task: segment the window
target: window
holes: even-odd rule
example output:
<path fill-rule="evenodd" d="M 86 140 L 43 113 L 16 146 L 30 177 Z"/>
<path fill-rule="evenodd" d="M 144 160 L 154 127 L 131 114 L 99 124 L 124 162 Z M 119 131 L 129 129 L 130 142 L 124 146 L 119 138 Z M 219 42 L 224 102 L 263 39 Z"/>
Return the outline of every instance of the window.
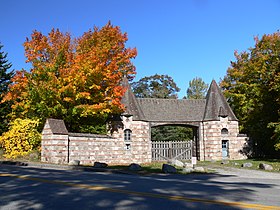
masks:
<path fill-rule="evenodd" d="M 221 134 L 224 135 L 228 135 L 228 129 L 224 128 L 221 130 Z"/>
<path fill-rule="evenodd" d="M 131 137 L 132 131 L 129 129 L 125 129 L 124 132 L 124 140 L 127 141 L 131 141 Z"/>
<path fill-rule="evenodd" d="M 131 144 L 125 144 L 125 150 L 130 150 L 131 148 Z"/>
<path fill-rule="evenodd" d="M 124 132 L 124 136 L 125 146 L 125 150 L 131 150 L 131 139 L 132 131 L 129 129 L 125 129 Z"/>

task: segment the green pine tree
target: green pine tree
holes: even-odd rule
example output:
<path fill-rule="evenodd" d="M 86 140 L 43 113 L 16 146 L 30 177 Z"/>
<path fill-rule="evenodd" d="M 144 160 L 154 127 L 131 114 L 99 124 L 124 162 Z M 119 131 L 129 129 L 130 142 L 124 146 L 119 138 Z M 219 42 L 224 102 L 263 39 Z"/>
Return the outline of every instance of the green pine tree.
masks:
<path fill-rule="evenodd" d="M 189 82 L 189 88 L 187 90 L 187 97 L 184 98 L 191 99 L 203 99 L 207 96 L 206 95 L 208 88 L 208 84 L 207 84 L 199 77 L 197 77 L 190 81 Z"/>
<path fill-rule="evenodd" d="M 0 134 L 1 136 L 3 132 L 7 131 L 8 126 L 8 117 L 7 117 L 11 110 L 10 106 L 11 104 L 12 103 L 8 102 L 1 103 L 4 94 L 7 93 L 9 84 L 11 83 L 11 78 L 13 77 L 14 73 L 14 71 L 9 71 L 12 66 L 12 65 L 7 59 L 7 53 L 3 52 L 2 50 L 3 44 L 2 46 L 0 42 Z"/>

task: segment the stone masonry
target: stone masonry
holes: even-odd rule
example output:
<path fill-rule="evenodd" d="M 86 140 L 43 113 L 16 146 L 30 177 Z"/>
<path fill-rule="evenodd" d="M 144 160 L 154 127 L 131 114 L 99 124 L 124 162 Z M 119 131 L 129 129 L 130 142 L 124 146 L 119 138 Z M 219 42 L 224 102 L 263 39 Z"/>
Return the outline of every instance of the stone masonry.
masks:
<path fill-rule="evenodd" d="M 42 134 L 42 144 L 41 161 L 50 163 L 67 164 L 74 160 L 79 160 L 81 164 L 92 164 L 95 162 L 105 162 L 109 164 L 122 164 L 151 162 L 151 148 L 149 140 L 149 133 L 147 127 L 147 123 L 143 122 L 134 122 L 127 125 L 129 123 L 124 123 L 126 128 L 133 130 L 131 141 L 127 142 L 124 141 L 124 134 L 122 129 L 115 133 L 111 136 L 107 135 L 100 135 L 77 133 L 68 133 L 62 120 L 48 119 L 44 127 Z M 126 144 L 131 144 L 128 150 Z M 129 118 L 130 122 L 132 117 Z"/>
<path fill-rule="evenodd" d="M 247 137 L 239 134 L 238 120 L 231 109 L 216 82 L 213 79 L 205 99 L 190 100 L 182 99 L 136 98 L 134 95 L 126 78 L 124 77 L 123 86 L 127 89 L 121 101 L 125 108 L 124 113 L 111 119 L 108 124 L 109 135 L 100 135 L 76 133 L 69 133 L 66 128 L 63 120 L 51 119 L 47 120 L 42 134 L 42 149 L 41 158 L 43 162 L 66 164 L 74 160 L 79 160 L 81 164 L 92 164 L 95 162 L 104 162 L 108 164 L 117 164 L 144 163 L 152 161 L 151 137 L 151 127 L 165 125 L 180 125 L 192 127 L 195 132 L 194 137 L 194 144 L 195 143 L 193 155 L 199 160 L 243 159 L 247 157 L 241 152 L 246 145 Z"/>
<path fill-rule="evenodd" d="M 246 157 L 240 151 L 246 143 L 246 137 L 242 136 L 243 137 L 239 136 L 238 121 L 229 121 L 227 117 L 220 117 L 220 121 L 210 121 L 202 122 L 200 126 L 200 136 L 201 134 L 200 148 L 201 160 L 222 160 L 222 154 L 221 150 L 222 146 L 222 140 L 228 140 L 229 144 L 228 151 L 229 154 L 228 159 L 245 159 Z M 228 134 L 222 134 L 221 131 L 224 128 L 228 130 Z"/>

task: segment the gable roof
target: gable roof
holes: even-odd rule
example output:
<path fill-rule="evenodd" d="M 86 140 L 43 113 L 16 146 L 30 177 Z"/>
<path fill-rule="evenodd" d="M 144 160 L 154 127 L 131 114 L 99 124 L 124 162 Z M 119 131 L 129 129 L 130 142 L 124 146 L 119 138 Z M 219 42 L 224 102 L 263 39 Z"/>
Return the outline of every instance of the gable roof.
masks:
<path fill-rule="evenodd" d="M 52 119 L 50 118 L 48 119 L 47 120 L 47 121 L 53 134 L 66 134 L 64 135 L 68 134 L 68 131 L 63 120 L 56 119 Z"/>
<path fill-rule="evenodd" d="M 229 120 L 232 120 L 237 121 L 237 119 L 229 105 L 220 89 L 215 81 L 216 80 L 212 80 L 211 84 L 207 93 L 206 100 L 206 105 L 205 109 L 204 118 L 205 121 L 212 120 L 219 120 L 219 117 L 225 117 L 227 116 Z"/>
<path fill-rule="evenodd" d="M 205 99 L 201 100 L 197 100 L 175 99 L 170 99 L 148 98 L 136 98 L 137 101 L 142 110 L 147 121 L 166 122 L 187 122 L 202 121 L 205 107 Z"/>
<path fill-rule="evenodd" d="M 207 93 L 206 99 L 172 99 L 150 98 L 136 98 L 132 91 L 127 79 L 128 78 L 124 78 L 122 85 L 127 89 L 121 101 L 125 107 L 125 113 L 122 115 L 132 115 L 134 120 L 139 120 L 153 122 L 198 122 L 215 120 L 219 120 L 219 117 L 224 117 L 228 116 L 229 120 L 237 121 L 237 119 L 226 100 L 216 82 L 213 80 Z"/>

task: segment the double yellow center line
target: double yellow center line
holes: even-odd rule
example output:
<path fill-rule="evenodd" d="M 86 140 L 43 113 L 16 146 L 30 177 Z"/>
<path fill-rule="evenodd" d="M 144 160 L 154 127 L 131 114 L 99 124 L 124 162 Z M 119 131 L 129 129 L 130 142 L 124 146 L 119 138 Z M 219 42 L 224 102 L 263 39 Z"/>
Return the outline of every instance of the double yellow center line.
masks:
<path fill-rule="evenodd" d="M 68 182 L 57 180 L 51 180 L 21 175 L 12 174 L 6 173 L 0 173 L 0 177 L 9 177 L 38 182 L 54 184 L 72 187 L 83 189 L 98 191 L 104 191 L 108 192 L 119 193 L 138 196 L 156 198 L 172 200 L 177 200 L 189 202 L 193 202 L 211 204 L 221 205 L 225 206 L 242 208 L 246 209 L 267 209 L 280 210 L 280 206 L 270 206 L 258 204 L 253 204 L 241 202 L 231 202 L 219 200 L 211 200 L 196 198 L 190 198 L 182 196 L 176 196 L 160 194 L 144 192 L 132 191 L 113 188 L 96 185 L 95 186 L 91 185 L 84 184 L 80 184 Z"/>

